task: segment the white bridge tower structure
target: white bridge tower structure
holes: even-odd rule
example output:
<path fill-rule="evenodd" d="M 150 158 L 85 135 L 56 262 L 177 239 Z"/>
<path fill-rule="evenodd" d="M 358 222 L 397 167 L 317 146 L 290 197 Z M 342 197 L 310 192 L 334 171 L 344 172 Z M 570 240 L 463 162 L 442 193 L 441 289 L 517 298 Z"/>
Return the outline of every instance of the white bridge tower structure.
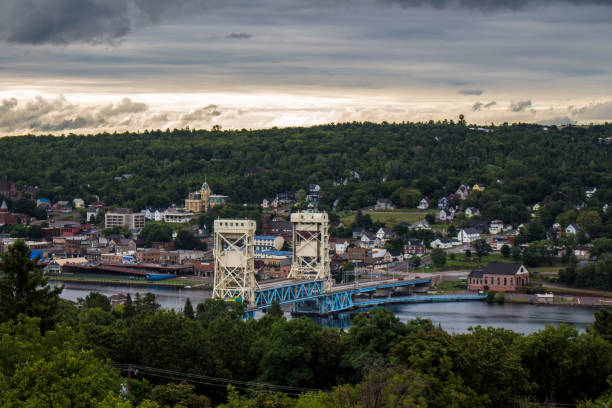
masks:
<path fill-rule="evenodd" d="M 289 277 L 297 279 L 317 280 L 322 279 L 326 281 L 326 286 L 330 286 L 331 282 L 329 248 L 329 232 L 328 232 L 329 220 L 328 213 L 302 212 L 291 214 L 291 219 L 293 234 L 293 240 L 292 263 Z"/>
<path fill-rule="evenodd" d="M 241 301 L 247 305 L 253 305 L 255 301 L 255 290 L 256 284 L 255 280 L 254 253 L 254 237 L 257 223 L 253 220 L 241 219 L 216 219 L 214 223 L 214 260 L 215 258 L 213 297 L 232 301 Z"/>

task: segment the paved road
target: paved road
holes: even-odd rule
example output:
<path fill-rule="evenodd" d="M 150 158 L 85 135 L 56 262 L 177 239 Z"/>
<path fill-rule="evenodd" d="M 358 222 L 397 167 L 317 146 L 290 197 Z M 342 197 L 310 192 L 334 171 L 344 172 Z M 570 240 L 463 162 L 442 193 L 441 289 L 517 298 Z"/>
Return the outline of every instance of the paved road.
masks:
<path fill-rule="evenodd" d="M 579 306 L 588 307 L 601 307 L 612 308 L 612 298 L 607 298 L 595 296 L 581 296 L 559 295 L 555 295 L 554 302 L 555 305 Z M 507 299 L 515 299 L 532 303 L 537 303 L 537 297 L 533 295 L 518 293 L 508 293 L 505 295 Z"/>

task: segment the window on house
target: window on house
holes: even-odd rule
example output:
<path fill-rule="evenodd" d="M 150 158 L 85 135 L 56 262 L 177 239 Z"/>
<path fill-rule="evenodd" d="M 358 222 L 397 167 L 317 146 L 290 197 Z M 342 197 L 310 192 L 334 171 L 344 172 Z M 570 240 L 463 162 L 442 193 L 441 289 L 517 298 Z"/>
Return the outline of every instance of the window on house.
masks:
<path fill-rule="evenodd" d="M 513 278 L 510 278 L 510 284 L 512 287 L 513 283 Z"/>
<path fill-rule="evenodd" d="M 498 285 L 502 284 L 500 283 L 500 279 L 498 276 L 497 281 L 497 285 Z"/>
<path fill-rule="evenodd" d="M 507 278 L 504 278 L 504 286 L 508 285 L 507 284 Z"/>

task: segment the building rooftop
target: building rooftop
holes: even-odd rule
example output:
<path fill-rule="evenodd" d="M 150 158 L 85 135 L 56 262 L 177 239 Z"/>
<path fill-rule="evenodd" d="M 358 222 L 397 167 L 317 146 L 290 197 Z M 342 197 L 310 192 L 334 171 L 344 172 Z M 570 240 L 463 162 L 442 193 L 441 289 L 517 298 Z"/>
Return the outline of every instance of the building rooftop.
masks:
<path fill-rule="evenodd" d="M 484 272 L 485 274 L 504 275 L 514 275 L 518 272 L 522 265 L 518 263 L 493 262 L 492 262 L 485 266 Z"/>

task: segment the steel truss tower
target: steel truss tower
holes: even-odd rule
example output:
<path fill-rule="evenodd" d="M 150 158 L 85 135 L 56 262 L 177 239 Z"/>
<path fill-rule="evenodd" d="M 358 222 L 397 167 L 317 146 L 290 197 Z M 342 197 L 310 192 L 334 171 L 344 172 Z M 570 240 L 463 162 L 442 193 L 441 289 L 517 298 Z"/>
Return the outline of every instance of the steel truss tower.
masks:
<path fill-rule="evenodd" d="M 291 271 L 289 276 L 292 278 L 313 280 L 316 279 L 322 279 L 326 281 L 326 286 L 331 285 L 330 274 L 329 240 L 328 223 L 328 213 L 300 212 L 291 214 L 291 221 L 293 229 L 293 247 Z"/>
<path fill-rule="evenodd" d="M 228 300 L 241 301 L 247 305 L 255 305 L 255 293 L 254 242 L 254 236 L 256 229 L 256 222 L 252 220 L 226 219 L 219 219 L 214 221 L 214 257 L 215 261 L 213 297 Z"/>

